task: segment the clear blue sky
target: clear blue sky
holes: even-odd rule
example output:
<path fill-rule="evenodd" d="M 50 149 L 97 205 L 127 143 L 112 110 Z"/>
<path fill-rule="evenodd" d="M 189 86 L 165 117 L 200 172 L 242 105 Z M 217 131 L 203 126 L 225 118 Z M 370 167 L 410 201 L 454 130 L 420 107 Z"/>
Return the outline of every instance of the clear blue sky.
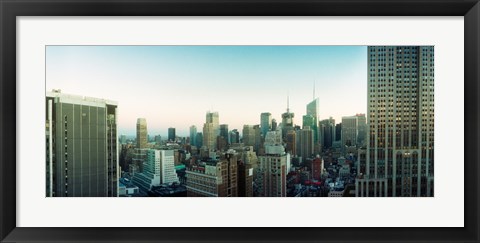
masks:
<path fill-rule="evenodd" d="M 319 119 L 325 119 L 331 116 L 339 123 L 342 117 L 367 112 L 367 46 L 362 46 L 47 46 L 46 51 L 46 90 L 60 89 L 65 93 L 95 97 L 118 101 L 119 105 L 119 134 L 135 135 L 136 119 L 140 117 L 147 118 L 148 134 L 166 136 L 168 127 L 175 127 L 179 136 L 187 135 L 189 126 L 194 125 L 201 131 L 207 111 L 219 111 L 220 124 L 229 124 L 229 129 L 242 129 L 244 124 L 254 125 L 260 123 L 260 112 L 270 112 L 277 121 L 281 122 L 281 115 L 286 109 L 287 93 L 290 97 L 290 110 L 295 113 L 294 123 L 301 125 L 302 117 L 306 112 L 306 104 L 313 99 L 313 86 L 315 81 L 315 94 L 320 100 Z"/>

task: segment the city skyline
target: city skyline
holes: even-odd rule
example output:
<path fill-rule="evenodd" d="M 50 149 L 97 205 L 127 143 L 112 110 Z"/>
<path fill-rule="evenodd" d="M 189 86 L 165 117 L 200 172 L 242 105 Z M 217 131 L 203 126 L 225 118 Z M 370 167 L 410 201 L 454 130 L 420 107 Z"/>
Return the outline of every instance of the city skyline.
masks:
<path fill-rule="evenodd" d="M 47 46 L 46 90 L 60 89 L 65 93 L 104 98 L 118 101 L 120 107 L 118 118 L 119 135 L 135 136 L 137 118 L 145 118 L 148 124 L 148 132 L 149 136 L 160 135 L 166 139 L 169 128 L 175 128 L 177 136 L 188 137 L 190 126 L 203 127 L 206 111 L 219 112 L 219 124 L 228 124 L 230 130 L 236 129 L 240 131 L 244 125 L 260 125 L 260 113 L 269 112 L 278 123 L 287 108 L 287 95 L 289 99 L 290 111 L 296 113 L 295 124 L 302 124 L 302 116 L 306 114 L 305 105 L 311 101 L 315 96 L 319 98 L 319 120 L 328 119 L 331 115 L 338 123 L 342 117 L 366 112 L 367 94 L 358 90 L 367 91 L 366 77 L 367 71 L 367 46 L 362 46 Z M 237 119 L 239 113 L 243 119 Z"/>

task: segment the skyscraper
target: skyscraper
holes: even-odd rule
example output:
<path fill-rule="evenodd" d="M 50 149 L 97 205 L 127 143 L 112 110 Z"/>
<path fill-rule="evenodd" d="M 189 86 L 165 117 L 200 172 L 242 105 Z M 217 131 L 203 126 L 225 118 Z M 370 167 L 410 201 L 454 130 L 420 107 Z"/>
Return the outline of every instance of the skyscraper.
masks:
<path fill-rule="evenodd" d="M 369 46 L 368 51 L 368 113 L 367 111 L 369 136 L 367 136 L 366 164 L 365 175 L 356 182 L 356 196 L 433 196 L 434 160 L 434 46 Z"/>
<path fill-rule="evenodd" d="M 255 137 L 255 131 L 254 126 L 250 125 L 244 125 L 243 128 L 242 132 L 242 136 L 243 142 L 245 146 L 251 146 L 255 147 L 256 138 Z"/>
<path fill-rule="evenodd" d="M 108 100 L 64 94 L 57 90 L 46 93 L 46 146 L 47 155 L 46 162 L 46 196 L 51 197 L 116 197 L 118 193 L 118 165 L 117 116 L 117 102 Z"/>
<path fill-rule="evenodd" d="M 190 144 L 194 146 L 196 146 L 196 141 L 197 127 L 195 125 L 191 125 L 193 126 L 190 126 Z"/>
<path fill-rule="evenodd" d="M 357 131 L 358 129 L 357 136 L 357 146 L 361 147 L 365 147 L 366 146 L 366 142 L 367 130 L 366 118 L 365 114 L 357 114 L 355 115 L 357 118 Z"/>
<path fill-rule="evenodd" d="M 229 132 L 229 136 L 230 142 L 231 144 L 235 143 L 239 143 L 240 139 L 239 138 L 239 133 L 237 129 L 233 129 L 233 130 Z"/>
<path fill-rule="evenodd" d="M 212 123 L 205 123 L 203 129 L 203 146 L 205 146 L 210 150 L 215 150 L 217 147 L 217 142 L 215 132 L 214 124 Z"/>
<path fill-rule="evenodd" d="M 294 122 L 293 124 L 294 113 L 291 113 L 289 107 L 289 97 L 287 97 L 287 110 L 286 112 L 282 114 L 282 135 L 284 140 L 286 139 L 286 135 L 288 132 L 289 131 L 294 129 Z"/>
<path fill-rule="evenodd" d="M 228 144 L 230 143 L 229 138 L 229 131 L 228 124 L 221 124 L 220 127 L 220 136 L 223 137 L 224 141 Z"/>
<path fill-rule="evenodd" d="M 215 138 L 220 135 L 219 120 L 219 116 L 218 112 L 212 112 L 208 111 L 206 114 L 206 123 L 210 123 L 213 124 L 213 128 L 215 133 L 214 134 Z"/>
<path fill-rule="evenodd" d="M 312 126 L 309 127 L 313 130 L 314 138 L 314 143 L 317 144 L 319 140 L 318 122 L 319 120 L 319 99 L 317 98 L 315 98 L 315 92 L 314 94 L 314 98 L 306 107 L 306 113 L 313 118 Z"/>
<path fill-rule="evenodd" d="M 320 121 L 319 134 L 320 132 L 320 142 L 324 148 L 331 148 L 334 140 L 335 141 L 336 141 L 335 136 L 336 135 L 335 128 L 335 120 L 331 117 L 327 119 Z"/>
<path fill-rule="evenodd" d="M 175 141 L 176 139 L 176 129 L 174 128 L 168 128 L 168 140 L 171 141 Z"/>
<path fill-rule="evenodd" d="M 312 157 L 314 153 L 314 142 L 313 140 L 314 136 L 313 131 L 310 127 L 306 126 L 306 127 L 300 130 L 299 133 L 299 147 L 298 145 L 299 154 L 297 155 L 301 156 L 304 161 L 308 158 Z"/>
<path fill-rule="evenodd" d="M 271 130 L 272 126 L 272 120 L 271 113 L 267 112 L 263 112 L 265 113 L 261 113 L 260 121 L 261 133 L 263 137 L 265 137 L 267 132 Z"/>
<path fill-rule="evenodd" d="M 197 132 L 196 138 L 196 142 L 195 142 L 197 147 L 202 147 L 203 145 L 203 133 L 201 132 Z"/>
<path fill-rule="evenodd" d="M 357 142 L 358 127 L 357 124 L 357 117 L 355 116 L 346 116 L 342 117 L 342 145 L 345 146 L 355 146 Z"/>
<path fill-rule="evenodd" d="M 144 118 L 139 118 L 138 117 L 136 126 L 137 138 L 136 136 L 137 144 L 137 148 L 141 149 L 146 148 L 147 144 L 147 126 L 146 119 Z"/>

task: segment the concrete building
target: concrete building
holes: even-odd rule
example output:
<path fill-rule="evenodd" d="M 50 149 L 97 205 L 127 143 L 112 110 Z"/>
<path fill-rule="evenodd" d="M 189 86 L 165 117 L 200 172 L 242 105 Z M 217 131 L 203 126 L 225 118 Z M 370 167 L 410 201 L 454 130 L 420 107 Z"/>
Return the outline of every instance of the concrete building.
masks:
<path fill-rule="evenodd" d="M 267 132 L 271 130 L 272 128 L 272 118 L 271 113 L 267 112 L 263 112 L 265 113 L 261 113 L 260 120 L 261 133 L 262 137 L 265 137 Z"/>
<path fill-rule="evenodd" d="M 286 136 L 286 152 L 291 154 L 294 156 L 298 155 L 297 154 L 297 141 L 296 132 L 293 130 L 289 130 Z"/>
<path fill-rule="evenodd" d="M 143 168 L 143 172 L 135 174 L 132 180 L 133 184 L 146 191 L 150 190 L 153 186 L 159 186 L 162 184 L 170 184 L 175 182 L 178 183 L 179 179 L 175 169 L 174 160 L 174 150 L 162 150 L 150 149 L 146 151 L 146 157 Z"/>
<path fill-rule="evenodd" d="M 221 161 L 215 160 L 206 161 L 203 166 L 192 166 L 191 168 L 187 168 L 186 173 L 187 181 L 186 179 L 187 197 L 238 197 L 237 186 L 237 159 L 233 157 L 224 157 Z"/>
<path fill-rule="evenodd" d="M 147 148 L 148 139 L 147 141 L 148 134 L 147 131 L 147 126 L 146 119 L 144 118 L 138 118 L 137 120 L 136 129 L 137 137 L 136 135 L 137 144 L 137 148 L 142 149 Z"/>
<path fill-rule="evenodd" d="M 433 196 L 434 160 L 434 46 L 368 46 L 368 112 L 367 110 L 369 136 L 367 138 L 365 173 L 362 178 L 357 179 L 356 196 L 369 196 L 374 195 L 381 196 L 402 197 Z"/>
<path fill-rule="evenodd" d="M 265 197 L 286 197 L 286 186 L 287 164 L 287 154 L 279 155 L 281 154 L 265 154 L 267 155 L 258 156 L 259 162 L 260 164 L 258 174 L 255 185 L 256 196 Z"/>
<path fill-rule="evenodd" d="M 103 99 L 64 94 L 57 90 L 46 93 L 46 197 L 118 197 L 119 157 L 117 133 L 117 102 Z"/>

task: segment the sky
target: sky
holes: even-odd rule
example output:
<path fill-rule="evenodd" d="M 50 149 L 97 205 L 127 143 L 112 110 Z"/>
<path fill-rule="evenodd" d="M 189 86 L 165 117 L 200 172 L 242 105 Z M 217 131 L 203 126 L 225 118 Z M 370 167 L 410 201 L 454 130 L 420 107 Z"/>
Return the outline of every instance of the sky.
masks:
<path fill-rule="evenodd" d="M 237 129 L 241 132 L 243 125 L 251 125 L 260 124 L 260 113 L 269 111 L 279 124 L 282 114 L 287 110 L 287 95 L 289 99 L 290 112 L 295 113 L 294 123 L 302 125 L 302 116 L 306 114 L 306 106 L 314 97 L 319 98 L 319 114 L 320 120 L 333 117 L 338 124 L 343 116 L 349 116 L 367 112 L 367 46 L 361 46 L 46 46 L 46 90 L 61 89 L 63 93 L 113 100 L 118 102 L 118 133 L 134 137 L 137 118 L 146 118 L 149 136 L 160 135 L 165 138 L 169 127 L 175 127 L 177 136 L 188 136 L 189 127 L 194 124 L 201 133 L 207 111 L 218 111 L 220 124 L 228 124 L 230 130 Z"/>

